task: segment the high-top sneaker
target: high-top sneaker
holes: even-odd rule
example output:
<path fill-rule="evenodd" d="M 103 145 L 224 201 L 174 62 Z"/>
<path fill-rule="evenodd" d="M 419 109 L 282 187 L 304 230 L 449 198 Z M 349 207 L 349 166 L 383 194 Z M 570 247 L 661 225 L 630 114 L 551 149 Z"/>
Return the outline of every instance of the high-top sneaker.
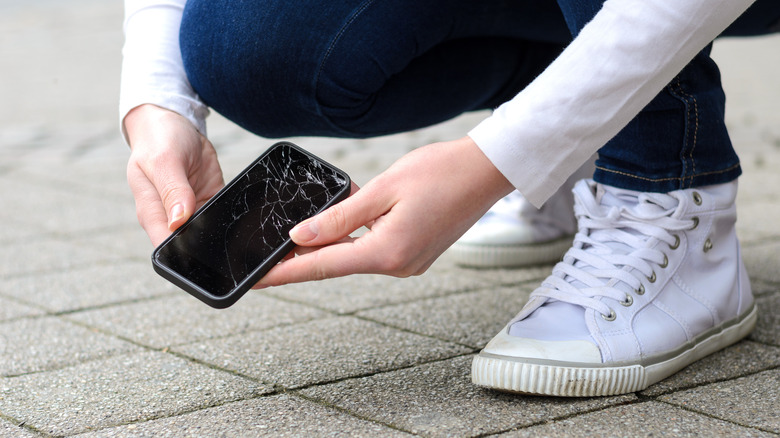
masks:
<path fill-rule="evenodd" d="M 482 386 L 516 392 L 560 396 L 592 396 L 637 392 L 671 375 L 695 361 L 736 342 L 750 333 L 756 323 L 756 310 L 735 231 L 737 182 L 669 192 L 665 194 L 630 191 L 582 180 L 574 188 L 575 208 L 579 229 L 573 245 L 515 318 L 473 359 L 472 382 Z"/>
<path fill-rule="evenodd" d="M 527 201 L 520 192 L 514 191 L 497 203 L 448 250 L 454 261 L 461 266 L 484 268 L 509 268 L 557 262 L 572 244 L 572 239 L 577 227 L 573 209 L 572 188 L 578 180 L 591 177 L 595 168 L 595 155 L 567 180 L 561 188 L 539 209 Z"/>

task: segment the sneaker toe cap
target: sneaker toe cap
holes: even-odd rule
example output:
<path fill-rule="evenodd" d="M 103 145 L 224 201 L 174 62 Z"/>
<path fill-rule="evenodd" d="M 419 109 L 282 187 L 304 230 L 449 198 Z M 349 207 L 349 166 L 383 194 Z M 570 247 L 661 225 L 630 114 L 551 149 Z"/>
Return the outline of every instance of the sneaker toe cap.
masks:
<path fill-rule="evenodd" d="M 559 362 L 584 363 L 601 364 L 602 360 L 599 348 L 591 342 L 583 340 L 563 340 L 559 341 L 541 340 L 511 336 L 505 328 L 487 344 L 482 353 L 521 360 L 526 359 Z"/>

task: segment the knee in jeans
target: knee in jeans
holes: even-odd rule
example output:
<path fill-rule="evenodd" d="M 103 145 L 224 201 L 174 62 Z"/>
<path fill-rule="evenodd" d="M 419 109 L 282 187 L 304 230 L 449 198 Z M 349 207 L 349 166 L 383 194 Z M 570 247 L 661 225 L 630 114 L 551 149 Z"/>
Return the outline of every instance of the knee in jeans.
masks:
<path fill-rule="evenodd" d="M 213 10 L 218 1 L 197 1 L 189 0 L 180 29 L 180 38 L 182 58 L 187 76 L 193 88 L 205 103 L 224 116 L 252 132 L 265 137 L 279 137 L 307 134 L 311 128 L 307 127 L 316 113 L 314 101 L 314 70 L 311 66 L 317 64 L 308 58 L 312 53 L 292 38 L 294 32 L 263 32 L 264 25 L 247 17 L 230 20 L 214 17 Z"/>

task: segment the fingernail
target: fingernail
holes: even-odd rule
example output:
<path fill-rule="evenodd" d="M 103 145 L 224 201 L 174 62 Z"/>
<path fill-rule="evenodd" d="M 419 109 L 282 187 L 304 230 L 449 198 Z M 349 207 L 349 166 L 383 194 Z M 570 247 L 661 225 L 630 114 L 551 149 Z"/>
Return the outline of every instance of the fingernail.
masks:
<path fill-rule="evenodd" d="M 301 223 L 297 225 L 290 231 L 290 235 L 295 242 L 300 243 L 304 243 L 309 242 L 316 238 L 318 234 L 318 228 L 314 219 L 315 218 L 310 218 Z"/>
<path fill-rule="evenodd" d="M 169 227 L 174 223 L 178 221 L 183 218 L 184 214 L 184 209 L 182 205 L 181 204 L 177 204 L 173 206 L 171 210 L 169 224 L 168 222 Z"/>

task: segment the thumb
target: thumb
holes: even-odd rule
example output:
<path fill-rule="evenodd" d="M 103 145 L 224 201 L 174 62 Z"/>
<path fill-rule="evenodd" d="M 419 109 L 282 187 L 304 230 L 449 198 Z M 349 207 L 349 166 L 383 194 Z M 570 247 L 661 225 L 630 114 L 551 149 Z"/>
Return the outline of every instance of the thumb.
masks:
<path fill-rule="evenodd" d="M 370 223 L 387 210 L 382 199 L 378 196 L 372 196 L 363 189 L 337 204 L 330 207 L 317 215 L 306 220 L 295 226 L 290 232 L 290 236 L 297 245 L 306 246 L 317 246 L 329 244 L 340 240 L 362 226 Z"/>
<path fill-rule="evenodd" d="M 168 230 L 173 231 L 179 227 L 194 213 L 195 207 L 195 195 L 187 177 L 186 170 L 182 167 L 175 166 L 163 172 L 157 173 L 152 182 L 157 190 L 166 212 L 168 221 Z"/>

